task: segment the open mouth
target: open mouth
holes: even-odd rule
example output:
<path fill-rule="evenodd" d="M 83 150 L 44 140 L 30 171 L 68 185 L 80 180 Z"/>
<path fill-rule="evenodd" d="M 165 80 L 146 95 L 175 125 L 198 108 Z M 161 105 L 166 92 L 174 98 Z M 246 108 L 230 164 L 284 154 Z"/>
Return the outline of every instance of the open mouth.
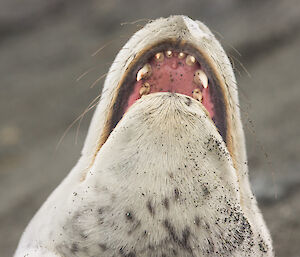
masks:
<path fill-rule="evenodd" d="M 203 104 L 223 139 L 226 144 L 227 135 L 226 104 L 223 90 L 220 85 L 217 72 L 213 68 L 206 57 L 197 47 L 182 41 L 169 40 L 155 45 L 143 50 L 131 63 L 124 74 L 119 84 L 112 102 L 108 117 L 106 121 L 105 127 L 98 146 L 98 151 L 105 142 L 112 131 L 132 104 L 144 95 L 159 92 L 168 92 L 184 94 L 195 99 Z"/>

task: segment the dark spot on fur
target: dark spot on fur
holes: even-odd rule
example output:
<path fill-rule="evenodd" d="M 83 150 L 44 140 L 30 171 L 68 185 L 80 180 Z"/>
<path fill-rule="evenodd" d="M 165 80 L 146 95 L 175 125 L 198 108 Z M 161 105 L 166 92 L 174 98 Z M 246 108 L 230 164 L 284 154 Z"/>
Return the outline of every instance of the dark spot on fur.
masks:
<path fill-rule="evenodd" d="M 180 195 L 178 188 L 176 188 L 174 189 L 175 199 L 178 200 L 179 198 L 179 193 Z"/>
<path fill-rule="evenodd" d="M 106 244 L 100 243 L 99 246 L 100 247 L 102 251 L 106 251 L 107 249 L 107 248 Z"/>
<path fill-rule="evenodd" d="M 185 105 L 186 104 L 188 106 L 192 105 L 191 104 L 191 99 L 188 97 L 186 97 Z"/>
<path fill-rule="evenodd" d="M 153 251 L 154 250 L 154 246 L 150 244 L 148 245 L 148 249 L 149 249 Z"/>
<path fill-rule="evenodd" d="M 207 186 L 206 185 L 202 185 L 203 195 L 206 196 L 210 194 L 210 192 Z"/>
<path fill-rule="evenodd" d="M 127 220 L 132 221 L 134 220 L 133 214 L 132 213 L 128 211 L 128 212 L 125 213 L 125 216 Z"/>
<path fill-rule="evenodd" d="M 197 227 L 201 226 L 200 225 L 200 219 L 197 215 L 195 218 L 195 221 L 194 221 Z"/>
<path fill-rule="evenodd" d="M 98 214 L 101 215 L 103 214 L 104 210 L 103 208 L 99 208 L 98 210 Z"/>
<path fill-rule="evenodd" d="M 146 205 L 149 212 L 153 217 L 155 214 L 155 210 L 153 206 L 152 205 L 151 201 L 149 200 L 148 200 Z"/>
<path fill-rule="evenodd" d="M 239 227 L 239 229 L 236 229 L 235 234 L 236 241 L 237 245 L 241 245 L 244 241 L 246 236 L 248 236 L 249 240 L 251 236 L 252 238 L 253 233 L 251 227 L 251 226 L 246 217 L 241 213 L 237 212 L 234 218 L 238 222 L 240 222 Z"/>
<path fill-rule="evenodd" d="M 214 253 L 215 251 L 215 247 L 213 242 L 211 238 L 209 239 L 207 239 L 208 244 L 209 246 L 208 253 Z"/>
<path fill-rule="evenodd" d="M 205 222 L 205 228 L 208 230 L 210 230 L 210 226 L 209 223 Z"/>
<path fill-rule="evenodd" d="M 164 227 L 166 228 L 168 232 L 170 237 L 175 241 L 179 240 L 178 239 L 175 233 L 175 229 L 174 228 L 167 219 L 165 220 L 164 221 Z"/>
<path fill-rule="evenodd" d="M 146 229 L 143 233 L 143 236 L 147 236 L 147 232 Z"/>
<path fill-rule="evenodd" d="M 71 253 L 74 254 L 78 252 L 78 244 L 76 243 L 72 243 L 71 248 Z"/>
<path fill-rule="evenodd" d="M 169 210 L 169 202 L 168 198 L 166 198 L 163 200 L 163 204 L 166 209 Z"/>
<path fill-rule="evenodd" d="M 80 234 L 81 238 L 86 239 L 88 238 L 88 235 L 83 233 Z"/>
<path fill-rule="evenodd" d="M 123 257 L 136 257 L 136 254 L 133 252 L 132 251 L 127 254 L 124 252 L 123 248 L 122 246 L 119 250 L 120 255 Z"/>
<path fill-rule="evenodd" d="M 188 245 L 188 241 L 190 234 L 190 229 L 187 227 L 183 230 L 182 235 L 182 242 L 184 246 L 187 246 Z"/>
<path fill-rule="evenodd" d="M 267 253 L 268 249 L 268 247 L 264 241 L 262 240 L 258 243 L 259 247 L 259 250 L 265 253 Z"/>
<path fill-rule="evenodd" d="M 187 226 L 182 232 L 182 236 L 180 239 L 179 235 L 177 235 L 175 228 L 170 222 L 169 220 L 165 219 L 163 223 L 163 224 L 167 231 L 171 239 L 183 249 L 189 252 L 190 253 L 192 253 L 192 249 L 189 244 L 190 230 Z"/>

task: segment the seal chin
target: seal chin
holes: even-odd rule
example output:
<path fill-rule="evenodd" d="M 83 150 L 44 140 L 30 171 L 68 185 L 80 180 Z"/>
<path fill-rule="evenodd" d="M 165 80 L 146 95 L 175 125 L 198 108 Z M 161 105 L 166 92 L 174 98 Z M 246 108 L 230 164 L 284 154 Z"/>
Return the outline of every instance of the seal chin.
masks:
<path fill-rule="evenodd" d="M 204 176 L 214 176 L 214 172 L 208 172 L 213 167 L 222 167 L 222 179 L 229 184 L 236 180 L 233 175 L 234 168 L 232 160 L 225 143 L 211 118 L 209 113 L 202 103 L 188 96 L 182 94 L 165 92 L 159 92 L 147 95 L 136 101 L 127 111 L 114 129 L 101 149 L 93 166 L 88 176 L 92 179 L 91 174 L 96 174 L 99 170 L 112 172 L 112 166 L 117 167 L 116 172 L 118 175 L 121 170 L 127 173 L 128 169 L 135 177 L 135 171 L 140 172 L 144 170 L 152 170 L 154 164 L 153 176 L 162 175 L 169 171 L 175 171 L 179 167 L 186 165 L 189 166 L 196 160 L 198 164 L 193 164 L 196 171 L 200 166 L 203 171 L 210 173 Z M 151 179 L 146 184 L 150 184 Z M 225 172 L 228 168 L 228 174 Z M 158 185 L 162 182 L 158 181 Z M 186 177 L 191 176 L 187 174 Z"/>
<path fill-rule="evenodd" d="M 200 145 L 203 142 L 202 137 L 210 136 L 212 135 L 225 144 L 213 120 L 211 119 L 210 114 L 202 103 L 189 96 L 183 94 L 166 92 L 158 92 L 143 96 L 142 98 L 137 100 L 124 114 L 121 120 L 120 120 L 108 139 L 116 135 L 116 130 L 120 131 L 120 126 L 123 127 L 122 131 L 135 127 L 135 133 L 140 133 L 147 130 L 152 134 L 156 135 L 167 134 L 171 142 L 173 138 L 182 137 L 183 133 L 189 139 L 189 131 L 195 130 L 197 135 L 190 135 L 190 138 L 194 138 L 194 140 L 198 140 Z"/>

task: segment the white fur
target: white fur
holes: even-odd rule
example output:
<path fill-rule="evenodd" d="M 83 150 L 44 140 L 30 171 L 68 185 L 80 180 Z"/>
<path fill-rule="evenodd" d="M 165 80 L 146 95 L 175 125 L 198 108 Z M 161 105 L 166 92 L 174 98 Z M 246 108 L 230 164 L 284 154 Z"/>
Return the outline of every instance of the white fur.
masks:
<path fill-rule="evenodd" d="M 174 256 L 176 251 L 178 256 L 273 256 L 272 242 L 249 185 L 243 129 L 241 124 L 236 83 L 230 63 L 223 49 L 206 26 L 185 16 L 172 16 L 166 19 L 158 19 L 148 24 L 134 35 L 119 53 L 111 67 L 105 83 L 101 100 L 94 115 L 81 156 L 77 164 L 66 178 L 51 195 L 31 221 L 21 239 L 14 257 L 55 256 L 128 256 Z M 234 146 L 237 163 L 235 167 L 224 143 L 210 118 L 206 115 L 202 105 L 193 99 L 179 94 L 159 93 L 149 95 L 136 102 L 125 115 L 111 134 L 94 159 L 98 141 L 104 126 L 110 104 L 123 74 L 135 55 L 148 46 L 160 41 L 165 38 L 180 38 L 195 44 L 207 54 L 226 84 L 226 96 L 229 100 L 232 117 Z M 81 181 L 82 175 L 87 172 L 86 180 Z"/>

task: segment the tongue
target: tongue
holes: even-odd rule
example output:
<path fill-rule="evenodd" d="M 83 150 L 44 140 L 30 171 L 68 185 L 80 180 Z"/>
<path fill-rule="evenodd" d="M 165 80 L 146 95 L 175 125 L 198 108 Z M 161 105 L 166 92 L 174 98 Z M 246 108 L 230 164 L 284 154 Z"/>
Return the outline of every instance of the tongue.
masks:
<path fill-rule="evenodd" d="M 149 86 L 150 84 L 150 90 L 148 94 L 152 93 L 161 92 L 170 92 L 183 94 L 188 96 L 193 97 L 193 91 L 198 88 L 201 90 L 202 96 L 202 103 L 206 108 L 212 119 L 214 116 L 214 108 L 213 104 L 211 100 L 210 87 L 204 88 L 195 84 L 194 79 L 194 75 L 197 70 L 201 69 L 200 65 L 197 61 L 193 64 L 189 65 L 186 62 L 186 57 L 179 58 L 178 53 L 174 52 L 172 56 L 168 58 L 165 56 L 158 60 L 155 58 L 151 58 L 148 63 L 151 65 L 151 75 L 140 80 L 135 82 L 134 88 L 128 99 L 126 110 L 137 100 L 141 97 L 140 92 L 141 87 L 146 84 Z"/>

